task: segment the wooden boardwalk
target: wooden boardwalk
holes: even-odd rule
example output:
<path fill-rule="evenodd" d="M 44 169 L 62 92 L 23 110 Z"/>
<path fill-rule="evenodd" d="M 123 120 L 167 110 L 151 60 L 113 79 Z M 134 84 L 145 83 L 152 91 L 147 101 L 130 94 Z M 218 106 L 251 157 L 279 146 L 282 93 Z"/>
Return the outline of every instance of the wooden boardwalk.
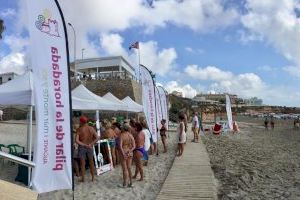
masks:
<path fill-rule="evenodd" d="M 188 138 L 189 138 L 185 147 L 184 152 L 182 157 L 176 157 L 174 161 L 173 165 L 170 171 L 160 192 L 157 197 L 157 200 L 178 199 L 189 199 L 193 200 L 200 199 L 198 200 L 211 199 L 217 199 L 217 193 L 216 184 L 212 170 L 210 164 L 209 158 L 206 150 L 204 145 L 201 140 L 197 143 L 191 143 L 191 137 L 192 133 L 188 132 Z"/>

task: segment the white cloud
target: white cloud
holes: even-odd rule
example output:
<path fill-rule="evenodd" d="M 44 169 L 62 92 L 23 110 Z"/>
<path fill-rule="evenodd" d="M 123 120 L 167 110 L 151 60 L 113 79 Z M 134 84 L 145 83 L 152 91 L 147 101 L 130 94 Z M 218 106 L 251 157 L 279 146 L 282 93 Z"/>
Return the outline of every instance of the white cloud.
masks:
<path fill-rule="evenodd" d="M 160 49 L 159 50 L 158 43 L 154 41 L 149 41 L 147 42 L 140 43 L 141 64 L 145 65 L 147 67 L 154 72 L 158 74 L 163 76 L 173 68 L 175 64 L 175 60 L 177 59 L 177 54 L 175 49 L 174 48 Z"/>
<path fill-rule="evenodd" d="M 182 92 L 183 96 L 183 97 L 192 98 L 197 95 L 197 90 L 193 88 L 190 84 L 181 85 L 177 82 L 175 81 L 171 81 L 169 82 L 165 85 L 165 89 L 170 93 L 172 93 L 174 91 Z"/>
<path fill-rule="evenodd" d="M 141 63 L 154 72 L 162 76 L 171 71 L 174 67 L 177 56 L 177 54 L 174 48 L 159 49 L 157 41 L 149 41 L 147 42 L 139 42 L 140 54 L 141 59 Z M 130 51 L 125 46 L 124 48 L 123 43 L 124 39 L 119 34 L 113 33 L 105 33 L 100 36 L 100 44 L 102 49 L 105 53 L 105 55 L 111 55 L 109 56 L 117 55 L 121 55 L 130 61 L 134 66 L 138 66 L 138 50 L 134 49 Z"/>
<path fill-rule="evenodd" d="M 260 0 L 248 0 L 246 5 L 248 12 L 241 19 L 242 24 L 247 30 L 249 35 L 243 35 L 245 41 L 246 37 L 250 40 L 260 40 L 262 37 L 269 44 L 273 46 L 287 59 L 293 63 L 296 68 L 300 68 L 300 46 L 295 44 L 300 44 L 300 20 L 297 15 L 295 11 L 300 5 L 298 0 L 283 0 L 279 1 L 267 0 L 262 1 Z M 296 70 L 297 73 L 293 73 L 293 75 L 300 77 L 300 70 Z M 289 71 L 289 67 L 288 69 L 285 71 Z"/>
<path fill-rule="evenodd" d="M 196 65 L 188 65 L 184 70 L 186 74 L 193 78 L 201 80 L 211 80 L 215 81 L 228 80 L 232 78 L 233 76 L 233 74 L 231 72 L 223 71 L 218 68 L 214 66 L 208 66 L 204 68 L 199 67 Z"/>
<path fill-rule="evenodd" d="M 185 47 L 185 50 L 190 53 L 195 54 L 203 54 L 205 51 L 202 49 L 196 48 L 198 49 L 194 49 L 191 47 Z"/>
<path fill-rule="evenodd" d="M 13 35 L 9 35 L 4 38 L 3 43 L 8 46 L 9 50 L 10 48 L 10 53 L 3 56 L 0 61 L 0 73 L 13 72 L 17 72 L 15 73 L 21 74 L 23 73 L 28 62 L 26 56 L 25 57 L 26 52 L 25 48 L 28 44 L 29 43 L 28 38 L 23 38 L 19 36 Z"/>
<path fill-rule="evenodd" d="M 8 17 L 12 17 L 16 15 L 16 11 L 15 10 L 11 8 L 6 8 L 8 9 L 4 9 L 0 12 L 0 16 L 4 18 Z"/>
<path fill-rule="evenodd" d="M 253 73 L 237 74 L 228 71 L 224 71 L 216 67 L 212 66 L 208 66 L 204 68 L 199 67 L 196 65 L 189 65 L 184 70 L 187 75 L 192 78 L 198 80 L 203 80 L 213 82 L 208 90 L 212 91 L 223 92 L 227 92 L 237 94 L 243 97 L 261 96 L 266 87 L 265 83 L 261 79 L 259 76 Z"/>
<path fill-rule="evenodd" d="M 105 52 L 109 55 L 121 55 L 126 58 L 128 57 L 128 53 L 127 52 L 123 47 L 122 45 L 124 40 L 123 39 L 119 34 L 114 34 L 115 33 L 111 34 L 102 34 L 100 37 L 100 42 L 101 46 Z"/>
<path fill-rule="evenodd" d="M 229 8 L 225 9 L 221 0 L 205 0 L 199 1 L 191 0 L 187 0 L 179 2 L 177 0 L 161 1 L 155 1 L 154 9 L 144 5 L 144 0 L 109 0 L 79 0 L 75 2 L 67 0 L 60 2 L 67 19 L 76 24 L 76 27 L 82 28 L 86 27 L 90 30 L 96 30 L 108 32 L 111 31 L 124 30 L 133 26 L 145 26 L 147 30 L 153 30 L 157 27 L 164 27 L 168 22 L 178 26 L 185 26 L 197 32 L 208 32 L 217 28 L 229 26 L 235 22 L 238 16 L 237 11 Z M 84 21 L 82 16 L 84 13 Z"/>
<path fill-rule="evenodd" d="M 154 9 L 146 6 L 144 0 L 82 0 L 73 1 L 71 0 L 65 0 L 60 2 L 67 23 L 72 23 L 77 35 L 76 50 L 76 57 L 81 58 L 81 49 L 85 48 L 85 57 L 92 57 L 99 56 L 99 49 L 96 44 L 90 41 L 89 34 L 103 34 L 118 31 L 122 31 L 134 27 L 144 27 L 145 32 L 153 31 L 159 27 L 164 27 L 169 23 L 180 27 L 185 26 L 196 32 L 209 32 L 219 28 L 225 27 L 234 23 L 238 15 L 236 11 L 232 9 L 225 9 L 221 0 L 205 0 L 199 1 L 191 0 L 187 0 L 180 2 L 176 0 L 162 1 L 155 1 Z M 27 16 L 26 0 L 19 3 L 18 29 L 25 28 Z M 73 55 L 73 34 L 71 29 L 68 25 L 68 33 L 70 40 L 70 54 Z M 161 51 L 160 57 L 165 56 L 174 56 L 174 50 Z M 162 64 L 170 64 L 168 62 Z"/>
<path fill-rule="evenodd" d="M 286 66 L 288 67 L 284 67 L 284 71 L 288 72 L 289 74 L 298 78 L 300 78 L 300 67 L 298 66 Z"/>
<path fill-rule="evenodd" d="M 177 26 L 184 26 L 198 32 L 210 32 L 216 28 L 225 27 L 235 23 L 238 15 L 234 9 L 225 9 L 223 5 L 221 0 L 204 0 L 200 1 L 190 0 L 181 1 L 173 0 L 168 1 L 156 1 L 154 5 L 154 9 L 149 9 L 144 12 L 140 12 L 140 19 L 142 19 L 138 22 L 144 24 L 148 30 L 154 29 L 156 27 L 164 27 L 168 22 Z"/>
<path fill-rule="evenodd" d="M 25 62 L 25 55 L 21 53 L 11 53 L 0 60 L 0 73 L 13 72 L 20 74 L 22 74 L 23 73 L 25 69 L 24 70 Z"/>
<path fill-rule="evenodd" d="M 267 65 L 263 65 L 265 66 L 261 66 L 257 68 L 259 71 L 269 72 L 273 72 L 278 70 L 278 68 L 269 66 Z"/>
<path fill-rule="evenodd" d="M 29 39 L 27 38 L 23 38 L 19 36 L 11 35 L 9 35 L 5 37 L 3 41 L 7 46 L 8 44 L 8 46 L 12 52 L 19 52 L 23 51 L 25 47 L 29 44 Z"/>

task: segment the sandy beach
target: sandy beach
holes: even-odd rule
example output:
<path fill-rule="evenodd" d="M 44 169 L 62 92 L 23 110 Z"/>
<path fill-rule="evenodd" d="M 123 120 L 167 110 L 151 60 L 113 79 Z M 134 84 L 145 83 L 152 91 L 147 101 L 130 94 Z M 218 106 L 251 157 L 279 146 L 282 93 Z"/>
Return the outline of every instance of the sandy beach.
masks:
<path fill-rule="evenodd" d="M 96 177 L 96 181 L 94 183 L 90 181 L 91 177 L 88 170 L 86 172 L 86 183 L 79 183 L 77 177 L 75 177 L 75 199 L 84 199 L 88 200 L 101 199 L 142 199 L 151 200 L 155 199 L 171 167 L 175 157 L 175 153 L 177 146 L 176 141 L 175 132 L 169 132 L 170 138 L 168 138 L 168 153 L 160 153 L 159 156 L 153 155 L 150 156 L 148 166 L 144 167 L 145 173 L 145 178 L 143 182 L 133 181 L 134 188 L 120 188 L 118 185 L 122 183 L 122 171 L 120 166 L 118 166 L 112 171 Z M 6 124 L 0 123 L 0 143 L 6 144 L 15 143 L 26 146 L 26 133 L 27 127 L 23 124 Z M 14 178 L 16 177 L 18 165 L 11 165 L 6 161 L 4 165 L 0 164 L 0 179 L 22 185 L 22 183 L 14 182 Z M 68 190 L 56 191 L 39 195 L 39 200 L 59 200 L 72 199 L 72 191 Z M 160 140 L 159 143 L 159 151 L 162 152 L 162 145 Z M 133 166 L 132 171 L 136 168 Z"/>
<path fill-rule="evenodd" d="M 291 199 L 293 200 L 300 199 L 300 131 L 293 130 L 293 124 L 291 120 L 284 120 L 276 121 L 274 131 L 266 131 L 262 125 L 264 119 L 243 118 L 239 119 L 239 125 L 241 132 L 238 134 L 230 134 L 218 136 L 210 135 L 206 135 L 201 137 L 206 146 L 215 176 L 218 181 L 218 199 Z"/>

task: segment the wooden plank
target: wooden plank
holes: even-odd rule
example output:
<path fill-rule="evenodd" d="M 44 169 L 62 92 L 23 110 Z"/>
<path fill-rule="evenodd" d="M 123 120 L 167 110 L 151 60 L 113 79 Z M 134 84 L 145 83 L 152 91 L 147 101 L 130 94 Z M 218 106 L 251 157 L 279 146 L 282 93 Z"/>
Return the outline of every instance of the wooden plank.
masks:
<path fill-rule="evenodd" d="M 27 188 L 14 184 L 10 183 L 6 181 L 0 180 L 0 199 L 7 200 L 36 200 L 38 195 L 37 193 Z"/>
<path fill-rule="evenodd" d="M 196 143 L 191 143 L 189 138 L 185 147 L 184 152 L 182 157 L 176 157 L 167 177 L 160 192 L 157 197 L 158 200 L 175 199 L 183 199 L 192 200 L 197 199 L 202 200 L 206 199 L 208 200 L 217 199 L 217 191 L 215 183 L 214 175 L 212 171 L 209 158 L 205 148 L 202 142 Z M 187 133 L 188 137 L 192 135 L 191 133 Z"/>

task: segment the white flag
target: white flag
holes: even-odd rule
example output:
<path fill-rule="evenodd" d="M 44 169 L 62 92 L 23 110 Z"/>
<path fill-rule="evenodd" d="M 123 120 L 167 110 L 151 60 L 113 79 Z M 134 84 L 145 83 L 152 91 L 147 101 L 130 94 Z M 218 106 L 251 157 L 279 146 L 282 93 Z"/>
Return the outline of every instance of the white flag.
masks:
<path fill-rule="evenodd" d="M 141 65 L 140 69 L 142 85 L 142 94 L 143 92 L 142 98 L 144 111 L 147 123 L 154 142 L 157 142 L 157 125 L 156 116 L 155 97 L 155 93 L 153 80 L 150 73 L 146 67 L 142 66 Z"/>
<path fill-rule="evenodd" d="M 155 89 L 156 103 L 157 122 L 157 127 L 160 128 L 161 126 L 161 121 L 163 118 L 162 111 L 161 102 L 162 104 L 161 100 L 158 87 L 156 85 Z"/>
<path fill-rule="evenodd" d="M 168 127 L 169 120 L 168 113 L 168 105 L 166 93 L 163 87 L 159 86 L 158 85 L 158 90 L 160 97 L 162 112 L 162 118 L 166 120 L 166 127 Z"/>
<path fill-rule="evenodd" d="M 33 156 L 36 165 L 33 171 L 33 175 L 32 182 L 34 189 L 40 193 L 63 189 L 72 189 L 72 183 L 71 149 L 70 108 L 68 70 L 68 56 L 66 43 L 65 26 L 57 0 L 28 0 L 27 4 L 29 20 L 29 31 L 31 40 L 30 45 L 30 49 L 34 82 L 34 90 L 37 130 Z"/>
<path fill-rule="evenodd" d="M 228 121 L 229 128 L 232 130 L 233 128 L 232 118 L 231 103 L 229 96 L 230 95 L 226 95 L 226 109 Z"/>

